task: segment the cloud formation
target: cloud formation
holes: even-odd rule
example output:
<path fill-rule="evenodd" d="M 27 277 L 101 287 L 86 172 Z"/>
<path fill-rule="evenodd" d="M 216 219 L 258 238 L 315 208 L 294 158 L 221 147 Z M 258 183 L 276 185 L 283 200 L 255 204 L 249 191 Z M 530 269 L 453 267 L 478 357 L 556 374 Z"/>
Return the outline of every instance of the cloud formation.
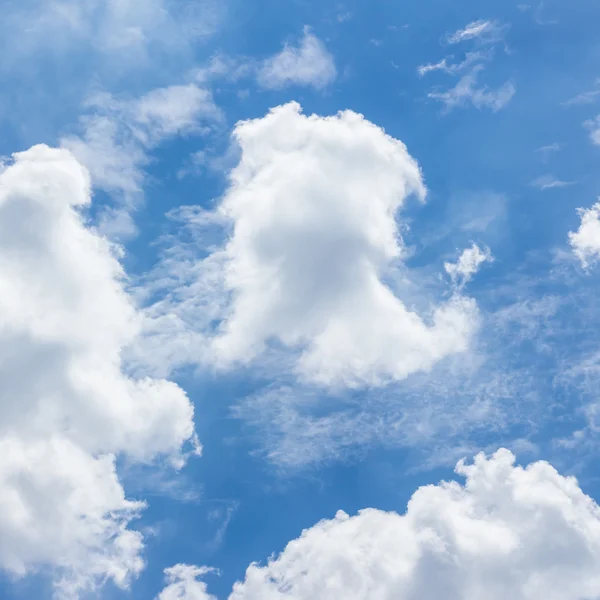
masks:
<path fill-rule="evenodd" d="M 57 597 L 72 599 L 110 579 L 122 587 L 143 568 L 141 534 L 127 527 L 143 508 L 143 503 L 127 500 L 115 469 L 115 456 L 122 456 L 131 462 L 151 463 L 162 456 L 178 468 L 186 460 L 182 448 L 188 443 L 191 451 L 200 451 L 194 433 L 192 405 L 181 388 L 167 380 L 130 378 L 121 357 L 124 348 L 137 337 L 141 317 L 123 287 L 124 273 L 118 261 L 119 250 L 87 226 L 80 212 L 91 204 L 89 174 L 67 150 L 37 146 L 16 155 L 0 176 L 0 331 L 0 567 L 21 577 L 42 565 L 56 569 Z"/>
<path fill-rule="evenodd" d="M 450 111 L 456 108 L 463 108 L 471 105 L 479 109 L 488 108 L 495 112 L 499 111 L 508 104 L 516 92 L 515 84 L 509 80 L 499 87 L 495 89 L 491 89 L 487 86 L 477 86 L 478 75 L 484 67 L 478 64 L 471 72 L 463 76 L 458 82 L 455 87 L 443 92 L 430 92 L 428 95 L 429 98 L 442 102 L 445 106 L 446 111 Z"/>
<path fill-rule="evenodd" d="M 254 563 L 247 570 L 245 580 L 236 584 L 228 600 L 328 600 L 332 598 L 351 600 L 436 600 L 442 597 L 451 600 L 565 600 L 587 600 L 596 596 L 600 585 L 600 507 L 581 490 L 575 478 L 562 476 L 548 463 L 540 461 L 525 467 L 515 466 L 515 458 L 509 450 L 502 449 L 490 456 L 478 454 L 472 464 L 458 463 L 456 473 L 466 479 L 464 485 L 454 481 L 421 487 L 412 496 L 404 514 L 366 509 L 351 517 L 340 510 L 332 520 L 324 520 L 306 530 L 263 566 Z M 196 596 L 180 595 L 178 600 L 196 600 Z"/>
<path fill-rule="evenodd" d="M 179 564 L 164 570 L 167 584 L 157 597 L 156 600 L 216 600 L 216 597 L 208 594 L 207 585 L 198 579 L 213 570 L 205 567 L 199 567 L 183 564 Z"/>
<path fill-rule="evenodd" d="M 489 262 L 493 260 L 490 250 L 488 248 L 480 249 L 474 242 L 471 247 L 464 250 L 456 263 L 445 262 L 444 267 L 451 279 L 453 283 L 459 287 L 463 287 L 478 271 L 481 265 L 485 262 Z"/>
<path fill-rule="evenodd" d="M 500 41 L 503 37 L 507 27 L 496 21 L 484 20 L 478 20 L 469 23 L 464 28 L 460 29 L 453 33 L 448 35 L 446 39 L 449 44 L 458 44 L 467 41 L 475 40 L 481 44 L 492 44 Z"/>
<path fill-rule="evenodd" d="M 61 138 L 61 145 L 69 149 L 89 171 L 95 188 L 104 190 L 115 197 L 118 205 L 105 209 L 100 225 L 102 232 L 112 237 L 125 237 L 136 232 L 130 213 L 141 195 L 145 176 L 143 169 L 150 160 L 150 152 L 167 138 L 179 135 L 202 133 L 204 127 L 212 125 L 221 119 L 221 112 L 214 102 L 210 91 L 192 83 L 153 89 L 139 98 L 127 99 L 116 98 L 106 93 L 98 94 L 90 98 L 85 104 L 90 113 L 80 118 L 81 136 L 69 135 Z"/>
<path fill-rule="evenodd" d="M 230 175 L 231 183 L 217 210 L 217 216 L 232 231 L 226 244 L 203 260 L 200 275 L 213 278 L 216 270 L 224 273 L 221 296 L 228 301 L 222 309 L 219 329 L 211 336 L 209 358 L 222 368 L 247 364 L 276 347 L 294 355 L 294 372 L 300 379 L 324 386 L 379 384 L 430 368 L 440 359 L 466 349 L 478 322 L 475 301 L 456 294 L 422 316 L 409 309 L 385 280 L 394 277 L 394 264 L 404 256 L 396 218 L 408 194 L 426 195 L 419 167 L 404 145 L 356 113 L 345 111 L 331 117 L 304 116 L 298 104 L 292 103 L 273 109 L 266 117 L 238 123 L 233 134 L 241 153 L 240 162 Z M 198 288 L 211 289 L 212 295 L 219 285 L 197 285 L 196 295 L 183 294 L 203 309 L 220 304 L 218 299 L 203 297 Z M 178 313 L 177 305 L 162 305 L 163 321 L 167 311 Z"/>
<path fill-rule="evenodd" d="M 411 498 L 405 515 L 366 509 L 353 518 L 340 511 L 332 521 L 323 521 L 305 532 L 264 568 L 254 564 L 248 569 L 245 581 L 234 588 L 230 600 L 277 599 L 303 600 L 336 597 L 359 600 L 395 597 L 400 600 L 445 598 L 460 600 L 498 599 L 533 600 L 562 599 L 583 600 L 596 594 L 600 583 L 597 567 L 600 559 L 600 511 L 597 505 L 582 492 L 574 479 L 561 477 L 548 463 L 538 462 L 525 469 L 514 466 L 514 457 L 505 449 L 488 458 L 478 454 L 473 465 L 458 464 L 457 473 L 467 478 L 464 487 L 455 482 L 420 488 Z"/>
<path fill-rule="evenodd" d="M 322 42 L 306 26 L 302 40 L 297 47 L 286 44 L 281 52 L 265 61 L 258 72 L 258 83 L 265 88 L 277 89 L 292 85 L 312 86 L 317 89 L 321 89 L 332 83 L 335 79 L 337 74 L 334 59 Z"/>
<path fill-rule="evenodd" d="M 588 209 L 579 209 L 579 213 L 581 220 L 580 226 L 576 232 L 569 232 L 569 242 L 575 254 L 585 269 L 595 263 L 600 257 L 600 201 Z"/>

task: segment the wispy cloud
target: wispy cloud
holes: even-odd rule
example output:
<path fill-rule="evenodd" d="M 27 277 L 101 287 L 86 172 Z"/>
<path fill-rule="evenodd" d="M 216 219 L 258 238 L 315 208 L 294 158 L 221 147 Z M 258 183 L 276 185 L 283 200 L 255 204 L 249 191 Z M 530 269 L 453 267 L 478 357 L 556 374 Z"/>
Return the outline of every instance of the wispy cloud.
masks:
<path fill-rule="evenodd" d="M 306 85 L 321 89 L 333 82 L 337 74 L 334 59 L 321 40 L 316 37 L 306 26 L 303 37 L 298 46 L 286 45 L 280 53 L 265 61 L 259 71 L 258 76 L 258 83 L 265 88 L 274 89 L 282 88 L 291 85 Z"/>
<path fill-rule="evenodd" d="M 462 108 L 471 105 L 479 109 L 488 108 L 495 112 L 499 111 L 508 104 L 516 92 L 515 84 L 509 80 L 499 87 L 491 90 L 488 86 L 477 86 L 478 73 L 484 68 L 479 65 L 473 69 L 470 73 L 462 77 L 454 88 L 452 88 L 445 92 L 430 92 L 427 97 L 444 103 L 447 113 L 455 108 Z"/>
<path fill-rule="evenodd" d="M 86 101 L 87 114 L 80 118 L 80 135 L 68 135 L 62 138 L 61 144 L 73 152 L 80 162 L 88 168 L 94 185 L 112 195 L 116 202 L 115 206 L 106 208 L 100 220 L 100 227 L 105 235 L 120 238 L 132 236 L 136 230 L 130 215 L 131 210 L 136 207 L 141 197 L 145 177 L 144 168 L 150 160 L 150 152 L 166 139 L 174 136 L 204 133 L 206 126 L 220 121 L 221 114 L 209 91 L 194 84 L 188 84 L 157 88 L 138 98 L 118 98 L 106 93 L 97 94 Z"/>
<path fill-rule="evenodd" d="M 542 146 L 536 149 L 536 153 L 539 153 L 542 157 L 543 160 L 546 160 L 550 154 L 560 151 L 562 145 L 554 141 L 554 143 Z"/>
<path fill-rule="evenodd" d="M 442 71 L 449 74 L 458 74 L 474 64 L 483 60 L 489 57 L 490 53 L 477 52 L 467 52 L 463 61 L 456 63 L 451 63 L 448 61 L 452 60 L 453 56 L 446 57 L 437 63 L 430 63 L 418 66 L 417 71 L 420 76 L 423 76 L 430 72 L 437 71 Z"/>
<path fill-rule="evenodd" d="M 543 191 L 548 189 L 559 188 L 570 186 L 575 184 L 575 181 L 564 181 L 557 178 L 552 175 L 548 174 L 547 175 L 543 175 L 537 178 L 531 182 L 531 185 Z"/>
<path fill-rule="evenodd" d="M 569 99 L 562 103 L 562 105 L 567 107 L 572 106 L 578 106 L 583 105 L 592 104 L 600 99 L 600 89 L 597 89 L 581 93 Z"/>
<path fill-rule="evenodd" d="M 592 142 L 596 145 L 600 145 L 600 114 L 594 118 L 586 121 L 584 125 L 589 131 L 590 138 Z"/>
<path fill-rule="evenodd" d="M 508 26 L 497 21 L 493 20 L 477 20 L 468 24 L 463 28 L 456 31 L 446 37 L 446 42 L 452 45 L 471 40 L 476 40 L 482 44 L 493 44 L 503 39 Z"/>

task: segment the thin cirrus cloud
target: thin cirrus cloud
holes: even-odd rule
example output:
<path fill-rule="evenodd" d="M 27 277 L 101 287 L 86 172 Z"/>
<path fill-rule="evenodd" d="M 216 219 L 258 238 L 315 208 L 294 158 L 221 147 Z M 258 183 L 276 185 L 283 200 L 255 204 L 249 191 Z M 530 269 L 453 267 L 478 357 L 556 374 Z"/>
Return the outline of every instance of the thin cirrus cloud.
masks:
<path fill-rule="evenodd" d="M 504 40 L 508 26 L 495 21 L 478 20 L 470 23 L 463 28 L 445 37 L 446 44 L 455 45 L 469 43 L 476 49 L 466 52 L 462 61 L 453 61 L 453 56 L 447 56 L 437 62 L 424 64 L 416 68 L 418 73 L 422 77 L 429 73 L 438 71 L 455 76 L 467 71 L 454 87 L 441 91 L 437 87 L 428 93 L 429 98 L 443 103 L 446 114 L 456 108 L 464 108 L 471 106 L 479 109 L 486 108 L 496 112 L 502 109 L 510 102 L 516 91 L 515 83 L 510 79 L 498 87 L 492 88 L 487 85 L 479 85 L 478 80 L 484 69 L 484 63 L 492 59 L 494 55 L 495 46 Z"/>
<path fill-rule="evenodd" d="M 278 89 L 292 85 L 311 86 L 318 89 L 322 89 L 329 85 L 335 80 L 337 73 L 334 59 L 322 42 L 306 27 L 298 46 L 286 44 L 281 52 L 263 62 L 258 71 L 257 78 L 258 83 L 263 87 L 271 89 Z"/>
<path fill-rule="evenodd" d="M 471 22 L 464 27 L 446 36 L 447 43 L 452 45 L 462 43 L 468 41 L 476 41 L 481 44 L 492 44 L 502 40 L 508 27 L 494 20 L 482 20 L 484 19 Z"/>
<path fill-rule="evenodd" d="M 460 62 L 451 63 L 452 57 L 446 57 L 436 63 L 430 63 L 418 66 L 417 71 L 420 76 L 423 76 L 430 72 L 441 71 L 450 74 L 457 74 L 465 70 L 471 66 L 490 57 L 489 53 L 475 51 L 473 52 L 467 52 L 464 59 Z"/>
<path fill-rule="evenodd" d="M 404 255 L 395 217 L 410 193 L 423 198 L 425 189 L 418 163 L 409 155 L 406 146 L 351 110 L 330 117 L 304 116 L 298 104 L 292 103 L 273 109 L 266 117 L 238 123 L 233 136 L 240 149 L 240 161 L 230 175 L 231 184 L 212 218 L 204 212 L 201 220 L 225 223 L 231 233 L 227 242 L 192 267 L 191 281 L 183 289 L 167 290 L 166 298 L 148 309 L 149 344 L 156 349 L 154 334 L 165 340 L 172 331 L 179 347 L 194 338 L 188 327 L 195 310 L 211 312 L 213 318 L 220 313 L 220 327 L 205 333 L 204 342 L 208 359 L 223 369 L 250 363 L 274 350 L 273 342 L 294 359 L 293 372 L 302 380 L 329 387 L 385 383 L 429 368 L 444 357 L 466 350 L 478 323 L 476 302 L 458 293 L 431 309 L 426 320 L 407 307 L 381 279 L 394 273 L 392 264 Z"/>
<path fill-rule="evenodd" d="M 120 250 L 86 226 L 80 213 L 91 201 L 89 174 L 67 150 L 38 146 L 13 156 L 13 160 L 0 175 L 1 250 L 0 279 L 2 290 L 0 326 L 0 398 L 0 446 L 3 459 L 0 468 L 0 567 L 19 577 L 48 566 L 55 572 L 56 597 L 67 600 L 92 592 L 108 579 L 122 588 L 143 569 L 143 536 L 128 526 L 142 511 L 145 503 L 127 500 L 115 468 L 115 457 L 122 456 L 132 463 L 150 464 L 166 460 L 178 469 L 185 463 L 187 452 L 201 452 L 194 431 L 192 406 L 183 390 L 168 380 L 129 377 L 122 359 L 123 349 L 134 341 L 140 330 L 140 315 L 124 288 L 124 272 L 118 260 Z"/>
<path fill-rule="evenodd" d="M 479 109 L 487 108 L 495 112 L 499 111 L 507 105 L 513 97 L 516 92 L 515 84 L 511 81 L 507 81 L 498 88 L 490 88 L 486 85 L 478 86 L 478 77 L 483 67 L 479 64 L 468 74 L 463 76 L 456 85 L 456 86 L 444 92 L 429 92 L 428 97 L 443 103 L 447 112 L 457 108 L 464 108 L 468 106 L 473 106 Z"/>
<path fill-rule="evenodd" d="M 549 464 L 543 461 L 532 463 L 525 468 L 515 465 L 515 456 L 502 448 L 490 457 L 480 453 L 470 465 L 461 460 L 456 467 L 457 474 L 466 479 L 464 485 L 454 481 L 421 487 L 411 496 L 405 514 L 366 508 L 353 517 L 340 510 L 333 519 L 324 520 L 305 530 L 277 556 L 272 556 L 265 565 L 254 563 L 247 568 L 245 579 L 235 584 L 228 600 L 324 600 L 335 597 L 351 600 L 394 598 L 402 600 L 445 598 L 453 600 L 504 600 L 509 597 L 518 600 L 582 600 L 595 596 L 600 585 L 597 565 L 600 560 L 600 509 L 590 497 L 584 494 L 575 478 L 562 476 Z M 159 596 L 159 600 L 204 600 L 210 598 L 202 587 L 197 595 Z M 201 577 L 204 570 L 178 565 Z"/>
<path fill-rule="evenodd" d="M 159 57 L 174 56 L 181 57 L 189 52 L 192 43 L 215 32 L 220 24 L 225 3 L 206 0 L 174 6 L 164 0 L 131 0 L 126 3 L 105 2 L 101 0 L 62 0 L 58 2 L 47 2 L 43 0 L 25 0 L 19 3 L 11 3 L 4 14 L 1 29 L 5 39 L 12 40 L 13 53 L 2 65 L 15 67 L 19 60 L 42 52 L 55 51 L 59 57 L 77 46 L 79 52 L 88 52 L 90 60 L 119 71 L 152 67 Z"/>
<path fill-rule="evenodd" d="M 531 185 L 543 191 L 550 189 L 567 187 L 575 184 L 575 181 L 568 181 L 560 180 L 552 175 L 548 174 L 539 177 L 532 181 Z"/>

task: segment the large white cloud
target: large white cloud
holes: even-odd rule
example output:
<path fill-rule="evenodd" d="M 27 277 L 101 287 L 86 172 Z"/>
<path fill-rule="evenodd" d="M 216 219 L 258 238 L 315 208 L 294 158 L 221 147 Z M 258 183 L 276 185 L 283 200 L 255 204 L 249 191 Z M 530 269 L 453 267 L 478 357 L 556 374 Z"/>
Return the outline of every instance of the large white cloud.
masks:
<path fill-rule="evenodd" d="M 458 463 L 457 472 L 466 478 L 466 483 L 450 482 L 421 487 L 412 497 L 404 515 L 367 509 L 352 517 L 340 511 L 334 519 L 322 521 L 304 532 L 264 566 L 253 564 L 248 568 L 245 580 L 235 585 L 229 600 L 328 600 L 335 597 L 350 600 L 480 600 L 591 600 L 600 594 L 600 507 L 582 492 L 575 478 L 562 476 L 547 462 L 536 462 L 525 468 L 514 465 L 514 457 L 508 450 L 501 450 L 491 456 L 478 455 L 472 465 Z"/>
<path fill-rule="evenodd" d="M 230 185 L 215 212 L 188 211 L 186 225 L 193 228 L 191 239 L 209 239 L 206 227 L 222 227 L 231 233 L 223 245 L 208 247 L 206 259 L 192 261 L 193 247 L 172 248 L 149 286 L 166 290 L 167 294 L 147 310 L 145 352 L 152 362 L 157 353 L 163 366 L 207 361 L 224 368 L 251 363 L 255 358 L 277 355 L 278 368 L 292 367 L 299 379 L 327 387 L 381 384 L 429 369 L 442 358 L 466 350 L 478 323 L 476 303 L 457 292 L 436 306 L 429 304 L 418 315 L 414 308 L 415 290 L 402 264 L 404 249 L 396 218 L 410 193 L 422 198 L 426 191 L 417 162 L 410 156 L 404 144 L 351 110 L 328 117 L 302 115 L 299 104 L 291 103 L 273 109 L 266 117 L 238 123 L 233 134 L 240 151 L 240 161 L 230 175 Z"/>
<path fill-rule="evenodd" d="M 600 201 L 588 209 L 579 209 L 581 220 L 580 226 L 576 232 L 569 232 L 569 241 L 575 254 L 584 268 L 589 266 L 597 261 L 600 257 Z"/>
<path fill-rule="evenodd" d="M 233 231 L 225 249 L 225 286 L 234 300 L 213 347 L 218 363 L 247 363 L 262 352 L 272 339 L 290 348 L 302 348 L 296 371 L 304 378 L 324 385 L 365 383 L 402 378 L 417 370 L 426 370 L 444 356 L 466 349 L 475 319 L 476 307 L 472 301 L 456 295 L 430 313 L 428 323 L 407 307 L 383 281 L 392 263 L 402 257 L 402 243 L 395 218 L 406 197 L 413 193 L 423 198 L 425 191 L 419 167 L 402 142 L 396 140 L 358 114 L 348 110 L 332 117 L 304 116 L 298 104 L 292 103 L 273 109 L 266 117 L 237 124 L 234 135 L 241 149 L 241 160 L 231 175 L 231 185 L 218 210 L 232 223 Z"/>
<path fill-rule="evenodd" d="M 123 287 L 124 275 L 118 259 L 118 249 L 87 226 L 79 210 L 90 204 L 90 175 L 67 150 L 37 146 L 13 156 L 14 161 L 0 175 L 0 408 L 0 567 L 21 576 L 42 565 L 57 568 L 59 595 L 70 598 L 109 578 L 122 586 L 142 568 L 142 537 L 126 527 L 144 505 L 127 500 L 115 470 L 115 455 L 146 463 L 165 456 L 177 467 L 183 463 L 182 445 L 189 443 L 191 450 L 198 451 L 193 425 L 193 409 L 183 390 L 166 380 L 134 379 L 126 375 L 120 354 L 137 336 L 141 319 Z"/>

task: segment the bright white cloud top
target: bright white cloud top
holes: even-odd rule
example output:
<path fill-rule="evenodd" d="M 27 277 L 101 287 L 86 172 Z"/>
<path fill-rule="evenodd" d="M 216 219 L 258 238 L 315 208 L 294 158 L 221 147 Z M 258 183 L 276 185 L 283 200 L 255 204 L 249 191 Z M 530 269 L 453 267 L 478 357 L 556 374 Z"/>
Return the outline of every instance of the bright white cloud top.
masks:
<path fill-rule="evenodd" d="M 123 288 L 124 274 L 118 260 L 118 249 L 87 227 L 79 211 L 90 204 L 90 179 L 87 172 L 67 150 L 37 146 L 13 156 L 14 160 L 0 175 L 0 353 L 0 534 L 0 566 L 20 577 L 41 566 L 55 567 L 59 574 L 57 593 L 60 598 L 72 598 L 109 578 L 122 587 L 143 568 L 141 534 L 127 528 L 129 523 L 143 508 L 143 503 L 127 501 L 115 470 L 115 455 L 123 455 L 130 461 L 148 463 L 163 455 L 177 467 L 184 463 L 183 444 L 198 452 L 193 425 L 193 408 L 182 389 L 166 380 L 130 378 L 121 361 L 122 350 L 136 338 L 140 323 L 138 313 Z"/>
<path fill-rule="evenodd" d="M 600 257 L 600 201 L 588 209 L 579 209 L 581 220 L 579 229 L 575 232 L 569 232 L 569 241 L 575 254 L 585 269 L 597 261 Z"/>
<path fill-rule="evenodd" d="M 378 384 L 390 379 L 401 379 L 416 371 L 429 369 L 436 361 L 466 348 L 477 322 L 475 302 L 457 295 L 432 310 L 430 325 L 406 306 L 382 280 L 395 260 L 402 258 L 402 244 L 395 218 L 409 193 L 424 197 L 425 189 L 417 162 L 409 155 L 405 146 L 359 115 L 348 110 L 332 117 L 304 116 L 296 102 L 273 109 L 266 117 L 237 124 L 234 136 L 241 150 L 240 164 L 231 173 L 231 184 L 218 210 L 231 223 L 232 235 L 223 251 L 226 293 L 233 299 L 213 345 L 214 356 L 220 366 L 249 362 L 265 351 L 272 340 L 299 352 L 296 369 L 301 378 L 323 385 Z"/>
<path fill-rule="evenodd" d="M 595 597 L 600 587 L 600 507 L 581 490 L 575 478 L 562 476 L 547 462 L 535 462 L 525 468 L 515 465 L 515 457 L 507 450 L 502 449 L 490 456 L 479 454 L 471 465 L 459 462 L 455 471 L 467 479 L 463 486 L 455 481 L 421 487 L 413 494 L 404 515 L 367 508 L 352 517 L 341 511 L 331 520 L 325 520 L 304 531 L 300 537 L 290 542 L 279 556 L 271 558 L 266 565 L 252 564 L 247 570 L 245 580 L 236 584 L 228 600 L 328 600 L 335 597 L 353 600 L 434 600 L 442 597 L 454 600 L 565 600 L 585 600 Z M 181 594 L 179 600 L 193 600 L 206 597 Z"/>

